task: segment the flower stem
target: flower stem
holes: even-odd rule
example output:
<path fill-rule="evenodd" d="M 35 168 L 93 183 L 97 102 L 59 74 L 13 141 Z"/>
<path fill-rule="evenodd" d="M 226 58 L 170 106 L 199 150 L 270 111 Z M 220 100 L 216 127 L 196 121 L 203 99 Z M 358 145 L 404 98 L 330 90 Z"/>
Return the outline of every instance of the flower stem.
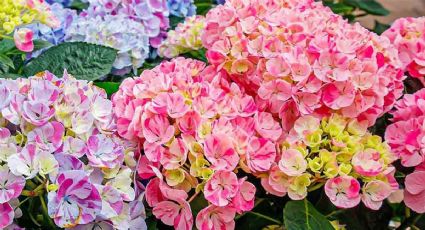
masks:
<path fill-rule="evenodd" d="M 189 198 L 188 203 L 192 202 L 196 197 L 199 193 L 200 192 L 197 192 Z"/>
<path fill-rule="evenodd" d="M 24 203 L 30 199 L 32 197 L 27 197 L 19 203 L 15 208 L 14 210 L 16 211 L 16 209 L 17 209 Z"/>
<path fill-rule="evenodd" d="M 264 215 L 260 213 L 254 212 L 250 212 L 248 213 L 256 216 L 270 221 L 279 225 L 282 225 L 282 222 L 280 221 L 265 215 Z"/>
<path fill-rule="evenodd" d="M 56 226 L 53 222 L 48 213 L 48 211 L 47 206 L 45 202 L 44 197 L 45 196 L 41 195 L 39 196 L 42 207 L 44 217 L 48 220 L 47 221 L 52 228 L 53 229 L 57 228 L 56 227 Z"/>

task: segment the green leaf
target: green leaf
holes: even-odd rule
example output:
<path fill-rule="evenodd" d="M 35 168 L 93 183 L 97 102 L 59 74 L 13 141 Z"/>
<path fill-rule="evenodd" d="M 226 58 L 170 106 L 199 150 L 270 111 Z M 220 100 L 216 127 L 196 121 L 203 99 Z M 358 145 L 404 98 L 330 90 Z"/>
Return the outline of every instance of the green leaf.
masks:
<path fill-rule="evenodd" d="M 15 49 L 15 44 L 13 40 L 8 39 L 4 39 L 0 41 L 0 53 L 5 53 L 13 49 L 14 47 Z"/>
<path fill-rule="evenodd" d="M 338 3 L 328 2 L 324 4 L 329 7 L 330 7 L 333 12 L 337 14 L 347 14 L 351 13 L 354 9 L 354 7 L 343 3 L 342 2 Z"/>
<path fill-rule="evenodd" d="M 379 35 L 381 34 L 389 28 L 390 28 L 390 25 L 381 23 L 379 21 L 375 20 L 375 26 L 373 30 L 373 31 Z"/>
<path fill-rule="evenodd" d="M 119 82 L 94 82 L 94 86 L 95 85 L 105 90 L 108 95 L 109 96 L 110 96 L 116 92 L 118 91 L 120 84 Z"/>
<path fill-rule="evenodd" d="M 0 73 L 0 78 L 5 78 L 16 79 L 22 77 L 22 76 L 18 74 L 8 73 Z"/>
<path fill-rule="evenodd" d="M 14 68 L 14 64 L 12 60 L 7 56 L 4 54 L 0 54 L 0 63 L 5 65 L 13 69 Z"/>
<path fill-rule="evenodd" d="M 195 5 L 197 8 L 197 14 L 200 15 L 205 15 L 209 10 L 215 6 L 215 5 L 212 0 L 195 0 Z"/>
<path fill-rule="evenodd" d="M 333 230 L 334 228 L 326 218 L 325 216 L 318 212 L 310 202 L 305 199 L 300 201 L 289 201 L 285 206 L 283 215 L 284 219 L 284 223 L 287 230 Z"/>
<path fill-rule="evenodd" d="M 36 58 L 31 60 L 24 68 L 24 72 L 25 76 L 31 76 L 43 71 L 47 70 L 60 77 L 65 69 L 72 75 L 77 78 L 92 81 L 100 78 L 106 75 L 111 71 L 112 65 L 116 57 L 116 51 L 111 48 L 103 46 L 81 42 L 72 42 L 68 43 L 63 43 L 57 46 L 55 46 L 47 50 Z"/>
<path fill-rule="evenodd" d="M 359 8 L 359 9 L 363 10 L 368 13 L 373 15 L 377 15 L 384 16 L 389 14 L 389 11 L 383 7 L 380 3 L 374 0 L 345 0 L 345 3 Z"/>
<path fill-rule="evenodd" d="M 169 17 L 170 21 L 170 30 L 176 29 L 175 28 L 178 24 L 183 22 L 184 20 L 184 18 L 175 16 L 171 16 Z"/>
<path fill-rule="evenodd" d="M 71 5 L 70 8 L 73 9 L 80 11 L 88 8 L 89 4 L 86 2 L 84 2 L 80 0 L 74 0 Z"/>

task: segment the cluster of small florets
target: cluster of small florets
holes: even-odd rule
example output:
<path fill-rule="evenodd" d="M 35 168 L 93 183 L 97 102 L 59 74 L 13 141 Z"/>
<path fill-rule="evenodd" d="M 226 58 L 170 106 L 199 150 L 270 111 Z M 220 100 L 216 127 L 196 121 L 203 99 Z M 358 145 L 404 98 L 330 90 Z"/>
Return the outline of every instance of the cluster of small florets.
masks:
<path fill-rule="evenodd" d="M 204 23 L 205 19 L 203 16 L 194 16 L 190 17 L 187 17 L 183 23 L 179 23 L 175 29 L 168 31 L 166 41 L 165 39 L 158 49 L 159 55 L 164 57 L 171 58 L 175 57 L 181 54 L 186 53 L 193 50 L 198 50 L 202 48 L 201 33 L 204 27 Z"/>
<path fill-rule="evenodd" d="M 260 107 L 280 116 L 283 128 L 288 131 L 297 117 L 313 114 L 321 116 L 336 112 L 345 117 L 368 121 L 368 126 L 373 125 L 378 117 L 389 110 L 402 93 L 403 87 L 402 81 L 404 77 L 401 70 L 396 49 L 391 46 L 389 40 L 370 32 L 358 24 L 350 24 L 321 3 L 307 0 L 303 1 L 229 0 L 213 9 L 207 14 L 205 28 L 202 38 L 203 45 L 208 49 L 207 54 L 208 61 L 213 65 L 226 70 L 234 81 L 256 97 L 256 102 Z"/>
<path fill-rule="evenodd" d="M 100 16 L 102 18 L 108 15 L 118 15 L 132 20 L 139 23 L 139 27 L 143 28 L 144 32 L 143 34 L 149 37 L 151 47 L 157 48 L 161 43 L 165 37 L 166 31 L 169 27 L 169 11 L 166 0 L 146 1 L 148 0 L 133 0 L 129 1 L 125 0 L 89 0 L 90 5 L 89 8 L 82 12 L 79 16 L 87 17 L 91 17 L 91 18 Z"/>
<path fill-rule="evenodd" d="M 236 84 L 227 82 L 213 67 L 204 68 L 204 63 L 192 59 L 176 58 L 169 62 L 164 62 L 151 70 L 145 70 L 140 77 L 125 79 L 117 93 L 113 96 L 114 110 L 117 117 L 117 124 L 119 135 L 142 144 L 145 155 L 141 156 L 138 168 L 139 176 L 144 179 L 151 179 L 146 188 L 147 203 L 153 208 L 153 214 L 167 225 L 171 225 L 178 229 L 191 229 L 194 221 L 190 208 L 189 202 L 201 192 L 209 204 L 196 216 L 196 228 L 201 229 L 214 229 L 218 228 L 233 229 L 235 224 L 234 220 L 235 214 L 253 209 L 256 188 L 244 178 L 239 178 L 235 173 L 238 169 L 256 175 L 267 172 L 275 160 L 277 153 L 275 144 L 282 134 L 282 129 L 269 112 L 258 112 L 253 98 L 243 93 Z"/>
<path fill-rule="evenodd" d="M 360 123 L 356 120 L 343 118 L 339 115 L 335 114 L 328 118 L 320 119 L 309 115 L 298 118 L 281 147 L 282 151 L 279 161 L 274 164 L 267 177 L 262 178 L 262 183 L 268 192 L 280 196 L 288 195 L 291 199 L 297 200 L 304 199 L 308 192 L 323 186 L 328 197 L 332 203 L 341 208 L 350 208 L 356 206 L 362 201 L 369 208 L 377 210 L 381 207 L 383 201 L 393 192 L 399 188 L 394 176 L 395 168 L 390 164 L 399 158 L 392 153 L 389 147 L 379 136 L 371 135 L 367 130 L 367 121 Z"/>
<path fill-rule="evenodd" d="M 196 14 L 196 7 L 194 3 L 194 0 L 167 0 L 167 5 L 171 15 L 179 17 L 187 17 L 192 16 Z"/>
<path fill-rule="evenodd" d="M 42 0 L 2 0 L 0 3 L 0 34 L 9 34 L 13 32 L 17 27 L 34 22 L 38 22 L 54 27 L 58 26 L 58 21 L 54 16 L 48 5 Z"/>
<path fill-rule="evenodd" d="M 390 113 L 393 115 L 392 122 L 386 129 L 385 138 L 394 153 L 398 154 L 401 160 L 401 164 L 406 167 L 416 167 L 414 173 L 407 175 L 405 182 L 404 203 L 416 212 L 425 213 L 425 187 L 422 181 L 425 175 L 425 93 L 425 89 L 422 89 L 413 94 L 407 94 L 395 104 L 395 109 Z"/>
<path fill-rule="evenodd" d="M 0 151 L 0 174 L 1 194 L 0 198 L 1 214 L 0 229 L 13 223 L 15 200 L 41 196 L 42 209 L 52 218 L 58 227 L 68 228 L 76 226 L 90 228 L 91 224 L 100 223 L 120 229 L 127 229 L 129 225 L 144 223 L 142 203 L 138 198 L 140 194 L 133 187 L 133 171 L 136 165 L 134 158 L 135 146 L 120 139 L 114 134 L 115 128 L 111 101 L 107 99 L 105 92 L 86 81 L 78 80 L 65 73 L 63 78 L 58 78 L 50 73 L 46 72 L 26 79 L 20 78 L 16 80 L 0 79 Z M 48 193 L 47 202 L 42 198 Z"/>
<path fill-rule="evenodd" d="M 381 35 L 390 39 L 391 44 L 395 46 L 398 51 L 399 57 L 403 67 L 412 77 L 421 78 L 425 77 L 425 17 L 421 17 L 417 18 L 401 18 L 396 20 L 389 29 Z"/>

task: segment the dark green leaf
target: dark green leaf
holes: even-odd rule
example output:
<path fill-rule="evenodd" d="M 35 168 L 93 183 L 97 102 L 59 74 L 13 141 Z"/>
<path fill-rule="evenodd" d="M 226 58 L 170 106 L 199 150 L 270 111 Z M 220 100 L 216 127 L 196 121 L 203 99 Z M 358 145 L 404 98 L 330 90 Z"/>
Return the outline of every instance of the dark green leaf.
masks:
<path fill-rule="evenodd" d="M 289 201 L 285 206 L 283 215 L 284 217 L 284 223 L 287 230 L 333 230 L 334 228 L 326 218 L 325 216 L 318 212 L 310 202 L 305 199 L 301 201 Z"/>
<path fill-rule="evenodd" d="M 4 39 L 0 41 L 0 53 L 5 53 L 13 49 L 14 47 L 15 49 L 15 44 L 13 40 L 9 39 Z"/>
<path fill-rule="evenodd" d="M 380 3 L 374 0 L 345 0 L 345 3 L 349 4 L 349 5 L 357 7 L 362 10 L 366 11 L 367 13 L 375 15 L 379 15 L 384 16 L 389 14 L 389 11 L 383 7 Z"/>
<path fill-rule="evenodd" d="M 31 76 L 43 71 L 48 70 L 56 75 L 61 76 L 65 68 L 70 74 L 79 79 L 90 80 L 95 80 L 106 75 L 111 71 L 112 65 L 116 57 L 116 51 L 113 49 L 108 47 L 80 42 L 72 42 L 70 43 L 63 43 L 57 46 L 55 46 L 47 50 L 36 58 L 31 60 L 24 68 L 24 72 L 25 76 Z"/>
<path fill-rule="evenodd" d="M 99 87 L 104 89 L 108 95 L 109 96 L 110 96 L 116 92 L 118 91 L 120 84 L 119 82 L 94 82 L 95 85 Z"/>
<path fill-rule="evenodd" d="M 339 14 L 347 14 L 353 11 L 354 9 L 354 7 L 343 3 L 342 2 L 338 3 L 328 2 L 329 3 L 325 3 L 325 5 L 329 6 L 334 13 Z"/>
<path fill-rule="evenodd" d="M 89 4 L 86 2 L 84 2 L 80 0 L 74 0 L 71 5 L 70 8 L 73 9 L 80 11 L 88 8 Z"/>
<path fill-rule="evenodd" d="M 7 73 L 0 73 L 0 78 L 5 78 L 16 79 L 21 77 L 23 76 L 17 75 L 19 74 Z"/>
<path fill-rule="evenodd" d="M 171 31 L 173 28 L 174 30 L 176 26 L 180 23 L 184 21 L 184 18 L 174 16 L 170 16 L 170 27 Z"/>
<path fill-rule="evenodd" d="M 195 0 L 195 4 L 197 9 L 196 10 L 198 15 L 205 15 L 209 10 L 215 6 L 215 5 L 212 0 Z"/>
<path fill-rule="evenodd" d="M 0 63 L 1 63 L 13 69 L 14 68 L 14 64 L 12 60 L 7 56 L 4 54 L 0 54 Z"/>
<path fill-rule="evenodd" d="M 375 20 L 375 26 L 373 30 L 373 31 L 379 35 L 381 34 L 389 28 L 390 28 L 390 25 L 385 24 L 378 22 L 380 21 Z"/>

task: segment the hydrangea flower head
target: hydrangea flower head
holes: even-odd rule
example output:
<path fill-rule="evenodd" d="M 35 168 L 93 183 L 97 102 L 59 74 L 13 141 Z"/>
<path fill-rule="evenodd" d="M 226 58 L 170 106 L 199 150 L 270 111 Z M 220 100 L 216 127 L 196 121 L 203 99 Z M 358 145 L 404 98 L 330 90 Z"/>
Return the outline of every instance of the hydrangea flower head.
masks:
<path fill-rule="evenodd" d="M 164 62 L 151 70 L 145 70 L 140 77 L 125 79 L 118 92 L 113 96 L 114 110 L 120 135 L 131 140 L 140 142 L 144 150 L 144 155 L 140 158 L 138 172 L 143 179 L 155 178 L 148 183 L 146 197 L 148 203 L 154 210 L 154 215 L 168 225 L 183 229 L 192 229 L 193 218 L 188 205 L 191 196 L 196 196 L 201 192 L 210 205 L 196 217 L 196 226 L 206 224 L 211 228 L 219 228 L 222 222 L 229 226 L 235 225 L 232 220 L 219 214 L 210 221 L 210 213 L 226 209 L 230 213 L 241 213 L 253 208 L 256 188 L 244 178 L 238 178 L 233 171 L 237 169 L 256 175 L 267 172 L 271 167 L 277 155 L 275 144 L 282 134 L 282 129 L 277 121 L 268 113 L 258 111 L 253 98 L 243 93 L 236 84 L 227 82 L 228 75 L 224 72 L 218 72 L 212 67 L 205 67 L 203 62 L 181 58 L 176 58 L 168 62 Z"/>
<path fill-rule="evenodd" d="M 387 37 L 393 45 L 397 48 L 400 59 L 402 63 L 404 69 L 413 77 L 420 78 L 422 79 L 425 75 L 425 17 L 413 18 L 407 17 L 409 18 L 401 18 L 396 20 L 389 29 L 382 34 L 382 36 Z"/>
<path fill-rule="evenodd" d="M 89 0 L 90 6 L 80 15 L 84 17 L 98 17 L 96 16 L 104 17 L 108 15 L 118 15 L 132 20 L 141 24 L 138 26 L 144 28 L 144 34 L 148 36 L 150 40 L 150 45 L 155 48 L 158 47 L 164 38 L 165 32 L 169 26 L 169 21 L 168 17 L 170 12 L 167 6 L 167 0 L 156 0 L 152 1 L 142 0 L 133 0 L 129 1 L 125 0 Z"/>
<path fill-rule="evenodd" d="M 398 159 L 398 155 L 394 154 L 386 143 L 378 136 L 371 135 L 367 130 L 367 121 L 359 122 L 354 119 L 345 118 L 337 114 L 320 119 L 309 115 L 298 118 L 295 122 L 294 126 L 281 144 L 281 154 L 268 173 L 268 177 L 262 178 L 262 183 L 266 191 L 278 196 L 288 195 L 291 199 L 296 200 L 305 199 L 309 188 L 324 185 L 325 191 L 332 203 L 341 208 L 350 208 L 356 206 L 362 200 L 367 207 L 375 210 L 379 209 L 383 202 L 390 194 L 398 189 L 398 185 L 393 176 L 395 170 L 391 163 Z"/>
<path fill-rule="evenodd" d="M 205 18 L 202 16 L 193 16 L 191 17 L 187 17 L 183 23 L 179 23 L 175 29 L 167 32 L 167 38 L 161 45 L 158 49 L 159 55 L 164 57 L 171 58 L 178 56 L 180 54 L 188 52 L 194 50 L 198 50 L 202 48 L 202 42 L 200 38 L 201 33 L 204 27 L 204 22 Z"/>
<path fill-rule="evenodd" d="M 140 190 L 136 192 L 133 182 L 133 171 L 136 167 L 134 161 L 136 149 L 135 144 L 120 139 L 116 134 L 116 125 L 112 109 L 112 102 L 108 100 L 105 91 L 96 87 L 90 82 L 76 79 L 65 72 L 63 77 L 59 78 L 48 72 L 44 72 L 29 78 L 19 78 L 15 80 L 0 79 L 0 95 L 3 100 L 0 105 L 0 178 L 0 200 L 0 224 L 2 228 L 12 223 L 10 217 L 14 212 L 10 212 L 10 208 L 16 198 L 29 193 L 36 197 L 48 194 L 46 211 L 57 226 L 63 228 L 87 226 L 96 223 L 107 223 L 112 227 L 129 226 L 136 217 L 132 216 L 129 205 L 135 204 L 141 194 Z M 22 191 L 28 180 L 37 187 L 32 191 Z M 140 218 L 139 223 L 145 222 Z"/>
<path fill-rule="evenodd" d="M 396 49 L 391 45 L 388 39 L 380 37 L 357 24 L 350 24 L 321 3 L 313 1 L 292 1 L 288 0 L 274 1 L 252 0 L 246 1 L 230 0 L 208 12 L 201 42 L 207 50 L 206 56 L 211 64 L 229 73 L 231 78 L 251 94 L 256 96 L 256 102 L 262 110 L 268 111 L 281 117 L 284 130 L 290 130 L 296 118 L 306 115 L 326 116 L 331 113 L 336 112 L 346 117 L 367 120 L 369 126 L 373 125 L 378 117 L 392 108 L 396 98 L 401 96 L 403 87 L 402 83 L 403 77 Z"/>

